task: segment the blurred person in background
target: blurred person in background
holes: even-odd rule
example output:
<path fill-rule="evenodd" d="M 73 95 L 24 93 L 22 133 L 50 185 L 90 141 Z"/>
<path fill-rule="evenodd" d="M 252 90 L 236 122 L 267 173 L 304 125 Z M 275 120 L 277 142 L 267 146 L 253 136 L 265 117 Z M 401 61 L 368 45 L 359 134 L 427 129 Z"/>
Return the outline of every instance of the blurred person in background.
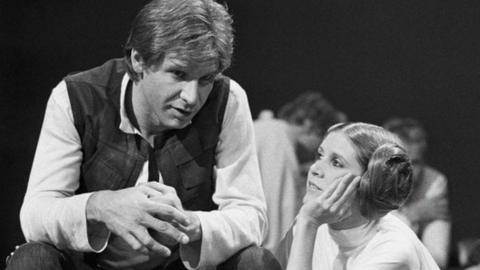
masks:
<path fill-rule="evenodd" d="M 278 118 L 274 118 L 274 113 L 267 110 L 261 112 L 254 124 L 257 151 L 264 190 L 267 203 L 267 215 L 269 223 L 269 231 L 262 245 L 273 252 L 281 239 L 292 223 L 301 205 L 305 190 L 306 173 L 315 159 L 316 149 L 320 143 L 327 128 L 336 123 L 346 121 L 346 116 L 341 112 L 337 110 L 318 92 L 305 92 L 292 101 L 282 106 L 278 112 Z"/>
<path fill-rule="evenodd" d="M 420 122 L 411 118 L 393 118 L 384 123 L 385 128 L 400 137 L 404 144 L 411 159 L 413 167 L 413 189 L 411 194 L 403 207 L 394 213 L 405 221 L 417 234 L 427 248 L 431 253 L 438 265 L 442 268 L 446 268 L 448 263 L 451 232 L 451 222 L 449 216 L 448 200 L 447 179 L 442 173 L 428 165 L 425 161 L 425 155 L 427 148 L 427 134 L 424 128 Z"/>

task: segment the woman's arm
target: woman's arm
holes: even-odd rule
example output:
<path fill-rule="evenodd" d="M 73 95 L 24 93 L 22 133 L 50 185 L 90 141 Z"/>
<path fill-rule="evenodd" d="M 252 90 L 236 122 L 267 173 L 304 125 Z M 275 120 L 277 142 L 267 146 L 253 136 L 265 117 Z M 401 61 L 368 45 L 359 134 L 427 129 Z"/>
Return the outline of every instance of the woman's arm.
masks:
<path fill-rule="evenodd" d="M 318 224 L 309 221 L 304 219 L 299 219 L 295 227 L 295 231 L 288 262 L 287 266 L 287 270 L 299 269 L 300 270 L 308 270 L 312 269 L 312 262 L 313 252 L 318 226 Z"/>
<path fill-rule="evenodd" d="M 354 197 L 355 191 L 361 177 L 355 177 L 350 174 L 348 174 L 336 181 L 317 197 L 305 202 L 300 211 L 299 215 L 297 216 L 293 240 L 288 263 L 287 270 L 308 270 L 312 269 L 312 259 L 317 230 L 320 225 L 337 222 L 351 215 L 350 207 Z"/>

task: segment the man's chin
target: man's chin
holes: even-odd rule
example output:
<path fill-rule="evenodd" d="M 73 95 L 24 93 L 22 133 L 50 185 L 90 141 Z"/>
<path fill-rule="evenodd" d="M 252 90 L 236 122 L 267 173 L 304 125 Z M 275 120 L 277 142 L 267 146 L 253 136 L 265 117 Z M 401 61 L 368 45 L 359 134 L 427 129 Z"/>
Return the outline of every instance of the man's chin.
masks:
<path fill-rule="evenodd" d="M 191 120 L 189 119 L 182 119 L 174 118 L 176 119 L 172 119 L 167 127 L 167 129 L 182 129 L 186 127 L 191 124 Z"/>

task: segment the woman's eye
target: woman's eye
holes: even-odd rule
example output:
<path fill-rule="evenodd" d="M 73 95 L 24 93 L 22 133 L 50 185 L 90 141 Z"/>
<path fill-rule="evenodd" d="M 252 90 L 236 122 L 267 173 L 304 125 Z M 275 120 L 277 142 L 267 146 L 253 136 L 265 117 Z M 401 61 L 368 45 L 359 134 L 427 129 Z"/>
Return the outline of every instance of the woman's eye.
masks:
<path fill-rule="evenodd" d="M 343 166 L 343 164 L 337 159 L 333 159 L 332 161 L 332 165 L 336 167 L 342 168 Z"/>

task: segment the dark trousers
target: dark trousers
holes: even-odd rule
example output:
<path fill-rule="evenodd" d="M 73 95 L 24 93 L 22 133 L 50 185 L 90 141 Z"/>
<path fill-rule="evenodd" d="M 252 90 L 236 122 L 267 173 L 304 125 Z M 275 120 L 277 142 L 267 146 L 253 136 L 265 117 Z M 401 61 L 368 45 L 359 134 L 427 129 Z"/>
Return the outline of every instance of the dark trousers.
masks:
<path fill-rule="evenodd" d="M 31 269 L 42 270 L 58 270 L 62 269 L 87 270 L 94 270 L 95 268 L 88 265 L 78 258 L 73 257 L 49 244 L 37 242 L 32 242 L 20 246 L 8 260 L 6 270 L 27 270 Z M 255 269 L 278 270 L 282 269 L 280 265 L 273 255 L 266 249 L 256 246 L 250 246 L 238 252 L 216 268 L 219 270 L 240 270 Z M 165 269 L 167 270 L 181 270 L 185 269 L 181 260 L 176 260 Z"/>

